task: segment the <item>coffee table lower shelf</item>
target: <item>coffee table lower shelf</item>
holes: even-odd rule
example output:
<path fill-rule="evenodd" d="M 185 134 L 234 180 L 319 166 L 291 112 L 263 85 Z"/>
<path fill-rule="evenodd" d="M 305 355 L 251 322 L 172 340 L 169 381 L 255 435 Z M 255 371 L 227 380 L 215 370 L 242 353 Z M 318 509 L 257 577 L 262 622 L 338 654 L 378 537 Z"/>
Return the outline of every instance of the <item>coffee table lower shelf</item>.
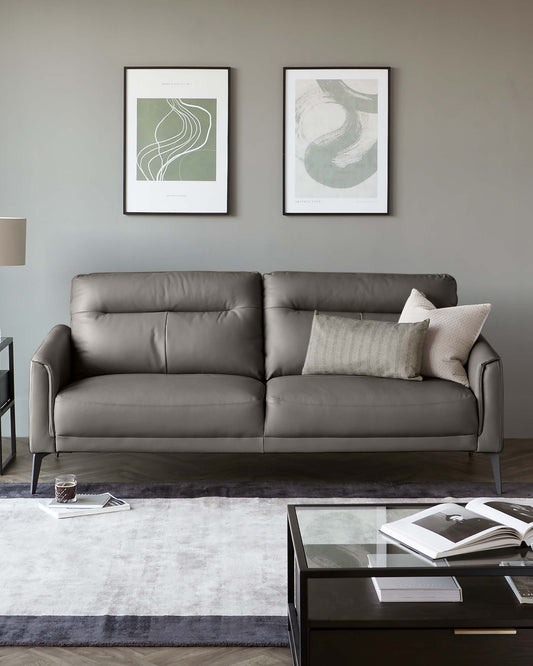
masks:
<path fill-rule="evenodd" d="M 370 579 L 321 580 L 318 587 L 310 595 L 306 621 L 302 624 L 295 604 L 289 602 L 288 611 L 289 641 L 294 666 L 350 666 L 354 664 L 378 666 L 394 664 L 400 666 L 472 666 L 479 663 L 485 666 L 524 666 L 532 662 L 533 650 L 533 606 L 520 605 L 502 577 L 475 577 L 460 578 L 465 600 L 456 604 L 427 603 L 423 604 L 381 603 L 377 601 Z M 320 590 L 340 582 L 344 586 L 332 596 L 329 589 L 322 604 Z M 355 584 L 358 594 L 350 599 L 350 583 Z M 356 609 L 350 618 L 349 606 Z"/>

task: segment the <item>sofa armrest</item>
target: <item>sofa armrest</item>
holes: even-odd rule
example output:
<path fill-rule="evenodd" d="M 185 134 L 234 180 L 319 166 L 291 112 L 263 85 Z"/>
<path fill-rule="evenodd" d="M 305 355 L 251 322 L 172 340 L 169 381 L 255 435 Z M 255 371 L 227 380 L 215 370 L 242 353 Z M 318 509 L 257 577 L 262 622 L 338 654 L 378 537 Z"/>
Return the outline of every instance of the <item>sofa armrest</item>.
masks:
<path fill-rule="evenodd" d="M 499 453 L 503 446 L 503 372 L 501 358 L 486 340 L 481 335 L 471 351 L 467 364 L 467 371 L 470 387 L 476 397 L 478 405 L 478 447 L 476 451 L 490 453 Z"/>
<path fill-rule="evenodd" d="M 54 404 L 58 391 L 70 381 L 71 373 L 71 329 L 65 325 L 57 325 L 49 333 L 31 360 L 30 371 L 30 396 L 29 401 L 30 423 L 30 452 L 35 453 L 44 453 L 55 452 Z"/>

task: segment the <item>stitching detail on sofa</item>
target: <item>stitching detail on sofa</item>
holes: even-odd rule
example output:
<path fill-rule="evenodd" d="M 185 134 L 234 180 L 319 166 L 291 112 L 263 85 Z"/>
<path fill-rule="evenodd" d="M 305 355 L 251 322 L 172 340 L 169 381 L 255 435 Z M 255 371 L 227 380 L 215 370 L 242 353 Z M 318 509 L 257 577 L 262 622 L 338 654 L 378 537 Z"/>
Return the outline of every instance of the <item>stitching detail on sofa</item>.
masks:
<path fill-rule="evenodd" d="M 463 433 L 465 434 L 453 435 L 402 435 L 398 436 L 394 435 L 375 435 L 371 434 L 362 436 L 322 435 L 304 436 L 303 438 L 307 440 L 324 439 L 332 440 L 333 439 L 348 440 L 369 439 L 417 439 L 456 439 L 457 437 L 466 438 L 476 438 L 476 433 Z M 270 440 L 274 439 L 279 440 L 301 440 L 303 436 L 269 435 L 265 435 L 264 440 Z M 352 453 L 358 453 L 356 450 Z"/>
<path fill-rule="evenodd" d="M 383 405 L 377 405 L 374 403 L 362 403 L 342 405 L 337 403 L 328 404 L 330 403 L 302 402 L 304 401 L 299 402 L 272 397 L 267 397 L 265 402 L 276 404 L 290 404 L 304 406 L 312 406 L 334 408 L 344 408 L 353 409 L 375 407 L 379 408 L 384 407 L 388 408 L 393 407 L 403 408 L 404 407 L 421 407 L 420 403 L 412 403 L 392 404 L 388 402 Z M 434 402 L 428 403 L 423 403 L 423 406 L 448 405 L 462 402 L 468 398 L 464 397 L 459 400 Z"/>
<path fill-rule="evenodd" d="M 55 430 L 54 409 L 56 394 L 54 394 L 53 377 L 50 366 L 48 364 L 32 359 L 31 362 L 45 369 L 48 377 L 48 388 L 49 392 L 48 399 L 48 431 L 50 437 L 54 438 L 56 434 Z"/>
<path fill-rule="evenodd" d="M 195 310 L 146 310 L 124 311 L 118 311 L 112 310 L 108 311 L 91 309 L 92 310 L 84 310 L 72 311 L 70 315 L 83 314 L 99 314 L 103 315 L 116 314 L 162 314 L 167 313 L 191 314 L 218 313 L 231 312 L 235 310 L 263 310 L 263 308 L 259 306 L 237 306 L 229 308 L 222 308 L 210 310 L 205 309 Z"/>
<path fill-rule="evenodd" d="M 164 325 L 164 347 L 165 369 L 165 374 L 168 374 L 168 367 L 167 348 L 167 344 L 168 322 L 168 310 L 166 313 Z"/>
<path fill-rule="evenodd" d="M 487 363 L 482 363 L 480 366 L 478 375 L 479 387 L 479 396 L 476 396 L 478 407 L 478 440 L 481 436 L 484 428 L 484 421 L 485 413 L 484 404 L 485 400 L 484 391 L 484 380 L 485 370 Z"/>
<path fill-rule="evenodd" d="M 262 404 L 264 400 L 255 399 L 239 402 L 212 403 L 190 404 L 172 404 L 166 405 L 158 403 L 159 404 L 134 404 L 130 403 L 124 404 L 119 404 L 113 403 L 113 408 L 133 408 L 138 409 L 142 408 L 155 409 L 162 408 L 169 409 L 192 408 L 219 407 L 223 407 L 235 405 L 243 405 Z M 109 406 L 110 402 L 104 402 L 90 401 L 84 400 L 83 405 L 102 405 Z M 62 396 L 58 396 L 57 400 L 65 402 L 77 402 L 69 397 Z"/>
<path fill-rule="evenodd" d="M 485 377 L 485 369 L 490 365 L 497 364 L 499 368 L 500 384 L 500 389 L 503 393 L 503 376 L 502 363 L 501 359 L 493 359 L 481 364 L 480 373 L 480 395 L 477 399 L 478 405 L 478 410 L 480 414 L 478 429 L 478 441 L 483 436 L 485 421 L 485 395 L 484 389 L 485 385 L 484 381 Z M 501 452 L 503 448 L 500 441 L 503 441 L 503 410 L 499 410 L 499 419 L 500 449 L 496 453 Z"/>
<path fill-rule="evenodd" d="M 504 408 L 498 410 L 499 432 L 500 444 L 500 448 L 499 452 L 503 451 L 504 433 Z M 503 376 L 503 365 L 500 357 L 497 362 L 499 366 L 499 373 L 500 381 L 499 383 L 501 395 L 501 399 L 502 405 L 504 402 L 504 392 L 505 388 Z"/>
<path fill-rule="evenodd" d="M 157 437 L 147 436 L 114 436 L 100 435 L 96 436 L 59 434 L 57 437 L 63 439 L 124 439 L 124 438 L 137 440 L 154 439 L 173 439 L 218 439 L 225 440 L 232 439 L 257 440 L 261 439 L 264 443 L 265 437 L 262 435 L 239 435 L 217 436 L 188 435 L 186 436 L 169 436 L 157 435 Z M 75 451 L 59 451 L 66 453 Z M 450 438 L 457 437 L 455 436 L 450 436 Z M 121 452 L 127 452 L 125 449 Z M 93 453 L 97 451 L 89 451 Z"/>
<path fill-rule="evenodd" d="M 333 313 L 359 314 L 362 318 L 363 314 L 369 315 L 370 314 L 399 316 L 402 312 L 391 312 L 377 311 L 373 312 L 366 310 L 363 311 L 359 310 L 341 310 L 337 309 L 329 310 L 320 307 L 316 308 L 306 308 L 297 306 L 279 305 L 275 305 L 273 306 L 265 306 L 263 310 L 285 310 L 291 312 L 313 312 L 317 310 L 322 313 L 328 314 Z"/>

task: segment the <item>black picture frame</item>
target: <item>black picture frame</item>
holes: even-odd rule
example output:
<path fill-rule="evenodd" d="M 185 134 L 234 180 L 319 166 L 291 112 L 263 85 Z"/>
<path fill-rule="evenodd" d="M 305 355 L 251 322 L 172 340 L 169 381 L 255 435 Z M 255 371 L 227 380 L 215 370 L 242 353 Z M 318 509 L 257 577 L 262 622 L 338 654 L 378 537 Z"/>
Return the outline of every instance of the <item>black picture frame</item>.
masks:
<path fill-rule="evenodd" d="M 124 215 L 224 215 L 229 213 L 230 80 L 231 67 L 133 66 L 124 68 L 123 211 Z"/>
<path fill-rule="evenodd" d="M 283 141 L 282 162 L 283 180 L 282 211 L 284 215 L 388 215 L 390 210 L 390 106 L 391 67 L 283 67 Z"/>

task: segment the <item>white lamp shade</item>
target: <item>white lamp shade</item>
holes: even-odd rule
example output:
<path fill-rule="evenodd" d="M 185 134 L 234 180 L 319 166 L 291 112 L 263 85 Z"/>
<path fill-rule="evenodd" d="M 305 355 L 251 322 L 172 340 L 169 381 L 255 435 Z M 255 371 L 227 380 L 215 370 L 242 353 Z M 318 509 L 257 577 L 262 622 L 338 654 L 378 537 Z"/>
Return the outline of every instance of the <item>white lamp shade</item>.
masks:
<path fill-rule="evenodd" d="M 26 218 L 16 218 L 0 217 L 0 265 L 25 265 L 26 236 Z"/>

